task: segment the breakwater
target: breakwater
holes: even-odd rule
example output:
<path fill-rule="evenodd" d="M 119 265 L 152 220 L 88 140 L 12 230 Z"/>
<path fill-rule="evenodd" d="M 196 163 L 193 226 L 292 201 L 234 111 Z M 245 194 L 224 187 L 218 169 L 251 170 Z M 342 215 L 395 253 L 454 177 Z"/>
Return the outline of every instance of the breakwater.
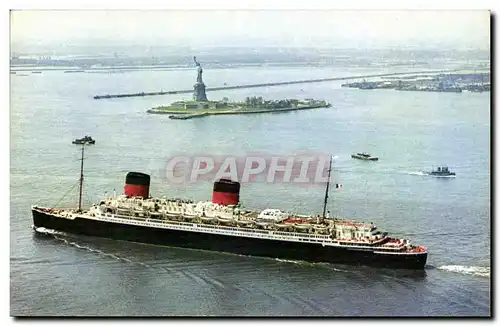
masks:
<path fill-rule="evenodd" d="M 377 74 L 358 76 L 350 76 L 314 79 L 290 81 L 255 84 L 248 84 L 231 86 L 227 86 L 206 88 L 206 91 L 214 91 L 238 89 L 267 87 L 287 85 L 324 82 L 344 80 L 366 78 L 384 77 L 413 74 L 434 73 L 439 73 L 455 71 L 456 70 L 441 70 L 437 71 L 406 72 Z M 175 94 L 193 93 L 192 89 L 187 90 L 166 91 L 154 92 L 146 92 L 123 94 L 117 94 L 97 95 L 92 98 L 96 99 L 104 99 L 119 98 L 134 97 L 153 96 Z"/>

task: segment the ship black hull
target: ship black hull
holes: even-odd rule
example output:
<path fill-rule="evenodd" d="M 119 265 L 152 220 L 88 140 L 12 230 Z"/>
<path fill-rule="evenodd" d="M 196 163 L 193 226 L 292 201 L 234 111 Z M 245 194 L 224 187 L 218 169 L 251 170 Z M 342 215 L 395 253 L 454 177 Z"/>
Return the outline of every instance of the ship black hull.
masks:
<path fill-rule="evenodd" d="M 302 243 L 263 239 L 240 237 L 176 230 L 172 230 L 107 222 L 80 218 L 72 220 L 56 217 L 52 215 L 32 210 L 35 229 L 39 227 L 76 234 L 150 244 L 224 252 L 245 255 L 314 262 L 321 262 L 371 266 L 385 268 L 408 269 L 424 269 L 427 258 L 427 253 L 418 255 L 390 254 L 377 254 L 370 251 L 324 246 L 320 244 Z"/>

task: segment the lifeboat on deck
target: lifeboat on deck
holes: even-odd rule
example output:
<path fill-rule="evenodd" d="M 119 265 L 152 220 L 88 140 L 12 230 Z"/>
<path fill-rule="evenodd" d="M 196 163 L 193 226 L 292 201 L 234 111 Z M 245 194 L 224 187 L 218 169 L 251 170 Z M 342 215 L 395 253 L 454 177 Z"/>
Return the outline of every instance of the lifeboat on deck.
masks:
<path fill-rule="evenodd" d="M 175 218 L 179 217 L 179 213 L 165 212 L 164 211 L 163 215 L 168 218 Z"/>
<path fill-rule="evenodd" d="M 314 230 L 315 230 L 319 232 L 323 232 L 327 231 L 328 227 L 327 226 L 319 225 L 315 225 L 313 226 Z"/>
<path fill-rule="evenodd" d="M 314 220 L 311 218 L 297 218 L 291 217 L 284 220 L 283 223 L 292 224 L 307 224 Z"/>
<path fill-rule="evenodd" d="M 191 220 L 195 218 L 196 216 L 197 215 L 187 214 L 182 214 L 180 217 L 185 220 Z"/>
<path fill-rule="evenodd" d="M 253 224 L 255 222 L 251 220 L 237 220 L 236 222 L 238 225 L 249 226 Z"/>
<path fill-rule="evenodd" d="M 216 218 L 218 222 L 223 223 L 230 223 L 234 222 L 234 219 L 230 218 L 224 218 L 217 216 L 217 218 Z"/>
<path fill-rule="evenodd" d="M 200 219 L 203 222 L 208 222 L 215 221 L 216 219 L 216 218 L 212 216 L 213 217 L 201 216 Z"/>
<path fill-rule="evenodd" d="M 271 223 L 266 221 L 261 221 L 259 222 L 255 222 L 255 224 L 261 227 L 266 227 L 270 225 L 271 225 Z"/>
<path fill-rule="evenodd" d="M 312 225 L 307 223 L 302 223 L 300 224 L 296 224 L 292 225 L 297 229 L 302 230 L 307 230 L 312 228 Z"/>

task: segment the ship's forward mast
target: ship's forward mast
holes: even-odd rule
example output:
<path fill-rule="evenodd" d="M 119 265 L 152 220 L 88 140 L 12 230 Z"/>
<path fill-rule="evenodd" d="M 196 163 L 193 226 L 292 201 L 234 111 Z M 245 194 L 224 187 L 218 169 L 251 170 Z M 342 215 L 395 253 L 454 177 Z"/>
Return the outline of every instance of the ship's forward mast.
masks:
<path fill-rule="evenodd" d="M 81 212 L 82 202 L 83 185 L 84 177 L 83 171 L 84 163 L 84 152 L 85 144 L 82 144 L 81 153 L 81 166 L 80 173 L 79 192 L 79 197 L 78 212 Z"/>

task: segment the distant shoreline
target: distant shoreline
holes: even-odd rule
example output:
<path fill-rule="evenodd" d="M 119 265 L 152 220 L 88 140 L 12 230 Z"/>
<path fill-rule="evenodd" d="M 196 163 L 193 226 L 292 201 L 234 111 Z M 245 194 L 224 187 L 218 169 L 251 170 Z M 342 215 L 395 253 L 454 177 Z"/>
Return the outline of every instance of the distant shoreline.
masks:
<path fill-rule="evenodd" d="M 254 84 L 250 84 L 216 87 L 207 87 L 205 91 L 213 91 L 228 90 L 250 88 L 257 88 L 278 86 L 298 84 L 316 83 L 334 81 L 367 78 L 382 77 L 429 73 L 444 73 L 458 71 L 455 69 L 450 69 L 446 70 L 435 70 L 411 72 L 398 72 L 379 74 L 374 74 L 355 76 L 348 76 L 312 79 L 288 81 L 274 82 Z M 135 93 L 117 94 L 95 95 L 93 98 L 97 100 L 102 99 L 122 98 L 129 97 L 137 97 L 152 96 L 174 94 L 184 94 L 193 92 L 192 88 L 191 89 L 178 90 L 155 92 L 145 92 Z"/>

